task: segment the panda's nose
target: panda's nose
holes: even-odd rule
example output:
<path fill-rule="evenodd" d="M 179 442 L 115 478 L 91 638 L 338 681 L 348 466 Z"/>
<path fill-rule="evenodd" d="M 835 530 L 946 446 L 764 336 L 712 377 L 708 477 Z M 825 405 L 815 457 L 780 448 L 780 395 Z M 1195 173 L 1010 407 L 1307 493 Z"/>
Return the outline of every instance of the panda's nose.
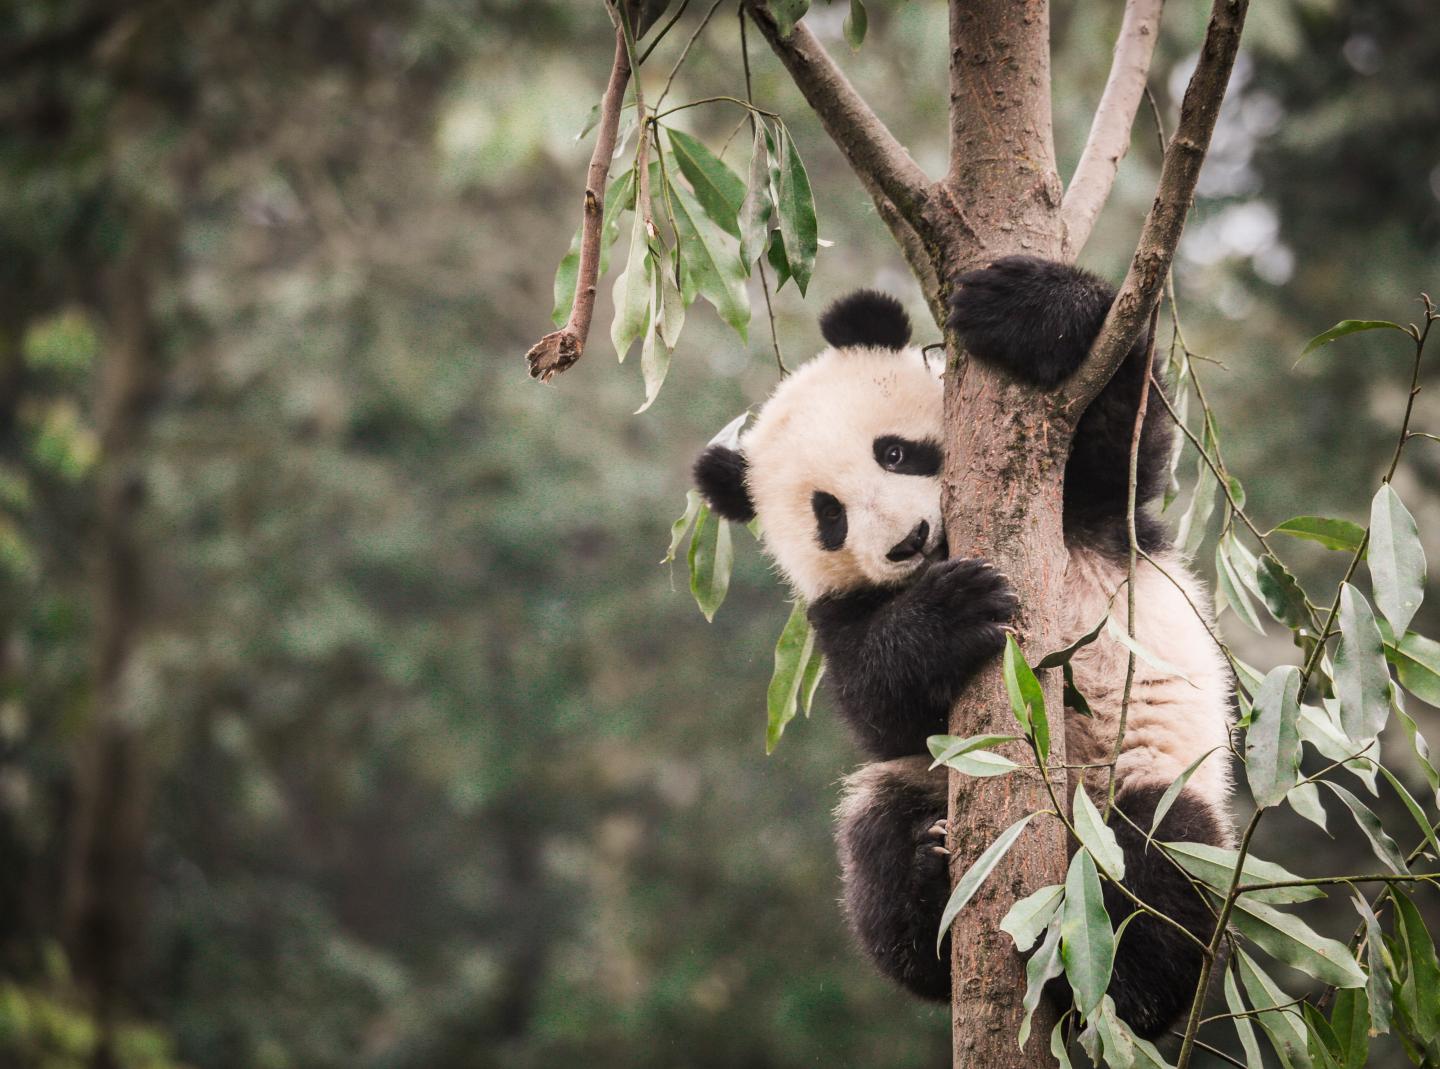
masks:
<path fill-rule="evenodd" d="M 886 556 L 888 560 L 895 562 L 901 562 L 909 559 L 921 553 L 925 545 L 930 530 L 928 521 L 922 519 L 903 540 L 890 549 Z"/>

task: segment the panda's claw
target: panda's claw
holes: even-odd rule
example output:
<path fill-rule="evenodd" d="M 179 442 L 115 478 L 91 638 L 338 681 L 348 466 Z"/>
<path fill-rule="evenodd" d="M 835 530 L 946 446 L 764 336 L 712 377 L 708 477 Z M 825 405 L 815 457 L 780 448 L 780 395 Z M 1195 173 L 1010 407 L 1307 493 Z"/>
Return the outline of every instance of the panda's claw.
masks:
<path fill-rule="evenodd" d="M 925 834 L 927 837 L 940 839 L 943 841 L 948 835 L 948 819 L 943 818 L 936 821 L 927 828 Z"/>

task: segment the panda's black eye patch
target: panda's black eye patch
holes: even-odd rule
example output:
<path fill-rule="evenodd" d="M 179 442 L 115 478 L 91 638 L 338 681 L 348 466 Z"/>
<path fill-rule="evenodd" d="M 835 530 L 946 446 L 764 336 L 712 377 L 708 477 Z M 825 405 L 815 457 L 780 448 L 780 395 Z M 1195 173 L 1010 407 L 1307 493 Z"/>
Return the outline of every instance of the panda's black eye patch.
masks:
<path fill-rule="evenodd" d="M 939 473 L 942 457 L 938 443 L 926 440 L 918 441 L 907 439 L 897 435 L 883 435 L 874 439 L 873 448 L 875 460 L 885 470 L 899 474 L 923 476 L 934 476 Z"/>
<path fill-rule="evenodd" d="M 847 535 L 848 525 L 845 506 L 833 495 L 827 492 L 816 490 L 812 496 L 812 509 L 817 521 L 817 536 L 822 548 L 828 551 L 838 551 L 844 544 Z"/>

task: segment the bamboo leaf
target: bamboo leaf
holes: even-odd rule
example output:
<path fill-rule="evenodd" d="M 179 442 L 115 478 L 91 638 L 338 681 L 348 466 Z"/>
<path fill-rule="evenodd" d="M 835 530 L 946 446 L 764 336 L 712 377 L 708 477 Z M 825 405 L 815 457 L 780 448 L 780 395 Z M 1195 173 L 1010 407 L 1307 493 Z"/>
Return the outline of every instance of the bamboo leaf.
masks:
<path fill-rule="evenodd" d="M 1197 461 L 1198 470 L 1190 501 L 1181 518 L 1175 541 L 1181 546 L 1183 556 L 1193 557 L 1204 541 L 1209 520 L 1214 510 L 1218 483 L 1202 455 Z"/>
<path fill-rule="evenodd" d="M 1153 653 L 1129 635 L 1115 616 L 1107 616 L 1109 633 L 1118 641 L 1142 660 L 1166 674 L 1180 678 L 1193 687 L 1194 683 L 1182 670 Z"/>
<path fill-rule="evenodd" d="M 1101 869 L 1115 881 L 1123 880 L 1125 873 L 1125 859 L 1114 832 L 1106 823 L 1086 792 L 1082 781 L 1075 790 L 1072 806 L 1072 820 L 1081 844 L 1088 849 Z"/>
<path fill-rule="evenodd" d="M 1007 633 L 1003 662 L 1003 675 L 1013 712 L 1026 737 L 1033 738 L 1042 761 L 1048 757 L 1050 749 L 1049 730 L 1042 689 L 1037 678 L 1026 662 L 1013 636 Z"/>
<path fill-rule="evenodd" d="M 815 204 L 808 176 L 788 130 L 783 125 L 778 128 L 779 179 L 776 188 L 776 210 L 789 269 L 803 295 L 807 290 L 818 249 L 818 233 Z"/>
<path fill-rule="evenodd" d="M 1052 669 L 1068 664 L 1078 650 L 1094 642 L 1106 625 L 1109 616 L 1101 618 L 1093 628 L 1061 649 L 1045 656 L 1033 667 L 1035 671 Z"/>
<path fill-rule="evenodd" d="M 1242 896 L 1236 903 L 1231 919 L 1237 929 L 1272 956 L 1325 983 L 1344 988 L 1365 986 L 1366 978 L 1344 944 L 1320 935 L 1297 917 L 1274 908 L 1249 896 Z"/>
<path fill-rule="evenodd" d="M 1400 849 L 1384 828 L 1378 816 L 1355 795 L 1343 787 L 1329 781 L 1321 781 L 1341 799 L 1350 810 L 1357 824 L 1369 842 L 1373 853 L 1384 865 L 1397 875 L 1409 874 L 1409 868 Z"/>
<path fill-rule="evenodd" d="M 1383 639 L 1367 602 L 1349 583 L 1342 584 L 1339 612 L 1341 637 L 1335 658 L 1334 681 L 1340 704 L 1341 725 L 1347 736 L 1357 743 L 1376 736 L 1383 728 L 1390 709 L 1390 677 L 1386 662 Z"/>
<path fill-rule="evenodd" d="M 1237 850 L 1191 841 L 1161 842 L 1166 852 L 1189 873 L 1205 885 L 1223 895 L 1228 892 L 1238 855 Z M 1242 884 L 1294 881 L 1299 878 L 1279 865 L 1247 854 L 1242 871 Z M 1292 904 L 1325 897 L 1322 889 L 1312 886 L 1293 886 L 1246 893 L 1247 899 L 1274 904 Z"/>
<path fill-rule="evenodd" d="M 1052 1028 L 1050 1048 L 1051 1055 L 1056 1059 L 1058 1069 L 1074 1069 L 1069 1058 L 1063 1034 L 1064 1018 Z"/>
<path fill-rule="evenodd" d="M 683 322 L 684 306 L 680 293 L 664 264 L 656 257 L 657 265 L 655 283 L 652 288 L 651 301 L 641 352 L 642 379 L 645 387 L 645 398 L 634 414 L 638 415 L 646 411 L 656 400 L 667 375 L 671 360 L 673 342 L 665 340 L 667 336 L 676 337 Z"/>
<path fill-rule="evenodd" d="M 1414 519 L 1389 483 L 1382 485 L 1372 501 L 1368 564 L 1376 603 L 1396 635 L 1403 635 L 1422 601 L 1426 562 Z"/>
<path fill-rule="evenodd" d="M 1271 530 L 1269 534 L 1281 533 L 1296 538 L 1312 541 L 1332 550 L 1353 553 L 1359 550 L 1365 537 L 1365 529 L 1358 524 L 1345 520 L 1314 516 L 1297 516 L 1286 521 Z"/>
<path fill-rule="evenodd" d="M 978 750 L 958 754 L 938 763 L 961 773 L 976 777 L 990 777 L 1008 774 L 1017 770 L 1020 766 L 1014 761 L 1003 755 L 986 750 Z"/>
<path fill-rule="evenodd" d="M 744 282 L 746 275 L 737 252 L 730 247 L 728 238 L 702 212 L 693 195 L 679 185 L 672 185 L 674 210 L 683 265 L 696 291 L 714 306 L 721 317 L 745 340 L 750 316 L 749 299 Z"/>
<path fill-rule="evenodd" d="M 730 523 L 715 515 L 703 504 L 697 516 L 689 547 L 688 559 L 692 595 L 708 621 L 712 621 L 715 613 L 723 602 L 728 589 L 733 561 Z"/>
<path fill-rule="evenodd" d="M 772 268 L 776 273 L 776 291 L 778 292 L 792 276 L 789 264 L 784 250 L 783 241 L 780 231 L 777 227 L 771 230 L 769 242 L 767 249 L 767 258 Z"/>
<path fill-rule="evenodd" d="M 1077 851 L 1071 859 L 1066 881 L 1065 899 L 1061 912 L 1061 952 L 1066 973 L 1075 996 L 1077 1008 L 1088 1018 L 1098 1006 L 1109 984 L 1114 955 L 1114 934 L 1104 905 L 1098 872 L 1089 851 Z"/>
<path fill-rule="evenodd" d="M 748 275 L 751 266 L 763 253 L 768 235 L 768 222 L 772 205 L 769 183 L 769 163 L 766 128 L 763 120 L 756 118 L 752 145 L 752 155 L 746 183 L 746 189 L 739 213 L 742 263 Z"/>
<path fill-rule="evenodd" d="M 1229 547 L 1234 541 L 1233 535 L 1227 535 L 1217 543 L 1215 556 L 1218 586 L 1225 599 L 1242 622 L 1260 634 L 1265 634 L 1264 627 L 1231 561 Z"/>
<path fill-rule="evenodd" d="M 1367 994 L 1373 1029 L 1378 1034 L 1384 1034 L 1389 1032 L 1393 1014 L 1393 991 L 1390 977 L 1385 960 L 1385 944 L 1378 920 L 1363 895 L 1356 891 L 1352 900 L 1366 928 Z"/>
<path fill-rule="evenodd" d="M 850 0 L 850 9 L 843 25 L 844 36 L 851 49 L 858 52 L 865 38 L 868 28 L 868 16 L 863 0 Z"/>
<path fill-rule="evenodd" d="M 1419 911 L 1408 896 L 1396 889 L 1391 892 L 1396 905 L 1396 942 L 1402 948 L 1405 961 L 1405 978 L 1400 989 L 1400 1004 L 1419 1036 L 1429 1042 L 1440 1034 L 1440 966 L 1434 945 Z"/>
<path fill-rule="evenodd" d="M 696 198 L 704 211 L 715 224 L 735 238 L 742 237 L 738 218 L 746 193 L 746 186 L 738 176 L 699 140 L 678 130 L 667 128 L 673 158 L 689 183 Z"/>
<path fill-rule="evenodd" d="M 815 646 L 814 635 L 804 605 L 798 600 L 793 602 L 790 614 L 776 643 L 772 676 L 767 692 L 766 754 L 772 753 L 787 725 L 797 713 L 807 670 L 812 660 L 820 658 Z"/>
<path fill-rule="evenodd" d="M 1364 1069 L 1368 1062 L 1370 1018 L 1368 998 L 1365 988 L 1338 989 L 1329 1022 L 1337 1040 L 1338 1061 L 1342 1069 Z"/>
<path fill-rule="evenodd" d="M 1431 761 L 1427 739 L 1420 732 L 1416 723 L 1403 707 L 1401 694 L 1396 689 L 1392 694 L 1392 706 L 1402 725 L 1415 758 L 1433 793 L 1440 792 L 1440 772 Z"/>
<path fill-rule="evenodd" d="M 1003 743 L 1017 740 L 1020 736 L 999 734 L 984 734 L 966 737 L 943 735 L 930 736 L 927 740 L 927 746 L 934 760 L 930 768 L 933 769 L 962 754 L 977 750 L 990 749 Z"/>
<path fill-rule="evenodd" d="M 1420 831 L 1423 838 L 1428 841 L 1433 852 L 1440 856 L 1440 843 L 1437 839 L 1429 819 L 1403 783 L 1386 766 L 1380 765 L 1380 771 L 1386 778 Z"/>
<path fill-rule="evenodd" d="M 1265 553 L 1259 560 L 1257 572 L 1258 585 L 1267 609 L 1276 620 L 1293 631 L 1303 628 L 1308 624 L 1307 600 L 1296 579 L 1276 557 Z"/>
<path fill-rule="evenodd" d="M 1251 723 L 1245 733 L 1245 752 L 1247 776 L 1256 805 L 1262 809 L 1280 802 L 1298 778 L 1300 738 L 1298 729 L 1300 672 L 1294 665 L 1285 665 L 1273 669 L 1267 676 L 1255 698 Z"/>
<path fill-rule="evenodd" d="M 1317 786 L 1312 782 L 1301 782 L 1287 792 L 1286 799 L 1296 814 L 1315 824 L 1328 834 L 1328 818 L 1320 798 Z"/>
<path fill-rule="evenodd" d="M 937 954 L 955 918 L 1004 856 L 1014 844 L 1030 821 L 1039 814 L 1031 812 L 1009 827 L 984 851 L 961 877 L 945 906 L 937 934 L 936 945 Z"/>
<path fill-rule="evenodd" d="M 666 555 L 660 563 L 668 564 L 674 561 L 681 542 L 694 523 L 702 504 L 702 499 L 698 490 L 691 489 L 686 496 L 686 508 L 684 514 L 671 525 L 671 538 Z"/>
<path fill-rule="evenodd" d="M 1011 936 L 1018 952 L 1024 953 L 1029 950 L 1039 936 L 1049 926 L 1061 903 L 1064 893 L 1064 886 L 1060 884 L 1046 886 L 1014 903 L 999 924 L 999 928 Z"/>
<path fill-rule="evenodd" d="M 611 328 L 611 339 L 620 361 L 624 360 L 630 346 L 646 329 L 654 277 L 654 265 L 643 213 L 636 210 L 630 238 L 631 243 L 625 268 L 616 279 L 613 290 L 613 301 L 615 312 Z"/>
<path fill-rule="evenodd" d="M 1061 919 L 1057 916 L 1051 922 L 1047 930 L 1045 939 L 1038 951 L 1030 958 L 1026 965 L 1027 984 L 1022 1003 L 1024 1013 L 1017 1037 L 1018 1045 L 1022 1050 L 1028 1042 L 1034 1012 L 1038 1006 L 1047 983 L 1061 975 L 1063 968 L 1061 953 Z"/>
<path fill-rule="evenodd" d="M 1341 1069 L 1337 1058 L 1339 1051 L 1339 1042 L 1329 1024 L 1315 1007 L 1307 1002 L 1301 1005 L 1302 1015 L 1307 1031 L 1308 1050 L 1315 1065 L 1321 1069 Z"/>
<path fill-rule="evenodd" d="M 1401 325 L 1388 321 L 1362 320 L 1343 320 L 1310 340 L 1301 354 L 1301 358 L 1339 338 L 1355 333 L 1380 329 L 1395 329 L 1408 334 Z"/>
<path fill-rule="evenodd" d="M 1310 1064 L 1306 1034 L 1298 1011 L 1277 1009 L 1281 1006 L 1293 1001 L 1244 950 L 1236 950 L 1241 980 L 1251 1004 L 1256 1011 L 1276 1011 L 1263 1015 L 1263 1024 L 1268 1037 L 1282 1061 L 1296 1069 L 1309 1069 Z"/>
<path fill-rule="evenodd" d="M 1216 746 L 1208 750 L 1193 761 L 1171 784 L 1162 795 L 1156 806 L 1152 819 L 1150 830 L 1152 836 L 1194 773 L 1205 760 L 1223 747 Z"/>
<path fill-rule="evenodd" d="M 1224 979 L 1224 994 L 1228 1013 L 1234 1014 L 1233 1020 L 1245 1057 L 1245 1065 L 1259 1067 L 1264 1065 L 1252 1022 L 1248 1016 L 1243 1016 L 1248 1008 L 1241 997 L 1233 970 L 1226 968 Z"/>

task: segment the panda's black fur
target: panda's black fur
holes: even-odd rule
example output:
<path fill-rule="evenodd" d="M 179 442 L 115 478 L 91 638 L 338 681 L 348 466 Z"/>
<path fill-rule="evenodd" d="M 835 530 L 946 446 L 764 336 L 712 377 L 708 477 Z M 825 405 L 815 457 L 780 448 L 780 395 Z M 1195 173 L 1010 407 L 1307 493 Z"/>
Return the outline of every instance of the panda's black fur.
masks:
<path fill-rule="evenodd" d="M 1007 581 L 983 559 L 947 559 L 937 508 L 939 447 L 939 397 L 926 394 L 904 311 L 893 298 L 864 290 L 833 305 L 820 321 L 831 350 L 816 359 L 811 379 L 777 387 L 773 419 L 763 411 L 739 449 L 711 445 L 695 465 L 696 483 L 716 512 L 739 521 L 758 515 L 767 547 L 808 606 L 837 707 L 871 762 L 850 778 L 837 818 L 847 914 L 859 941 L 883 971 L 923 998 L 949 998 L 949 953 L 935 954 L 934 941 L 948 886 L 944 853 L 945 775 L 929 769 L 925 739 L 947 731 L 948 711 L 979 667 L 1000 653 L 1016 602 Z M 1131 722 L 1149 740 L 1127 745 L 1110 824 L 1126 856 L 1126 885 L 1197 934 L 1207 935 L 1214 917 L 1183 874 L 1136 830 L 1150 828 L 1158 799 L 1180 768 L 1228 736 L 1228 677 L 1184 636 L 1165 635 L 1154 641 L 1184 642 L 1202 693 L 1192 695 L 1152 671 L 1138 686 Z M 1115 297 L 1107 283 L 1073 267 L 1028 257 L 1007 257 L 956 279 L 948 324 L 972 357 L 1046 389 L 1062 383 L 1081 364 Z M 1065 578 L 1079 599 L 1103 597 L 1126 550 L 1127 465 L 1140 389 L 1158 390 L 1146 365 L 1148 339 L 1141 340 L 1081 420 L 1065 473 L 1064 528 L 1073 563 Z M 1160 1035 L 1189 1003 L 1201 961 L 1195 945 L 1170 927 L 1143 915 L 1130 922 L 1118 947 L 1110 990 L 1120 1014 L 1141 1037 Z M 1227 843 L 1228 769 L 1195 776 L 1165 817 L 1155 838 Z M 1138 535 L 1147 553 L 1172 556 L 1159 523 L 1144 511 L 1164 486 L 1171 444 L 1160 401 L 1152 395 L 1141 437 L 1138 471 Z M 1109 755 L 1103 730 L 1070 715 L 1066 733 L 1072 749 Z M 1109 687 L 1123 658 L 1098 652 L 1103 640 L 1084 651 L 1091 679 Z M 1105 903 L 1116 926 L 1132 912 L 1131 903 L 1107 883 Z M 866 514 L 850 517 L 837 488 L 849 479 Z M 805 407 L 811 403 L 850 409 L 820 412 Z M 1170 623 L 1163 605 L 1154 618 Z M 1146 766 L 1163 759 L 1163 773 Z"/>

